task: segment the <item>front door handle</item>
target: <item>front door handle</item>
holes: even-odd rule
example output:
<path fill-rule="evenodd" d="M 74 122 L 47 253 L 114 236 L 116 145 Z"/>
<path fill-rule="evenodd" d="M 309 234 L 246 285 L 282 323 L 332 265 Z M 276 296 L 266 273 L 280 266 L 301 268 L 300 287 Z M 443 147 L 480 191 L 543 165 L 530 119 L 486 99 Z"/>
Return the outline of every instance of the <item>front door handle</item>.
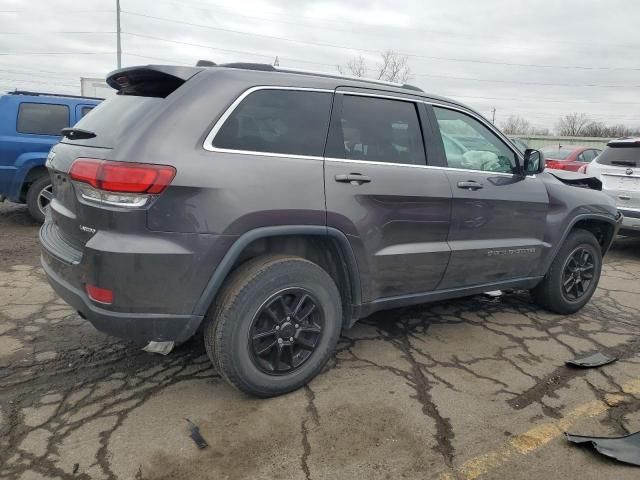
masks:
<path fill-rule="evenodd" d="M 457 183 L 458 188 L 460 188 L 472 190 L 477 190 L 483 188 L 483 185 L 475 181 L 461 181 Z"/>
<path fill-rule="evenodd" d="M 335 181 L 343 183 L 350 183 L 353 185 L 358 185 L 371 182 L 371 178 L 365 175 L 357 173 L 353 173 L 349 174 L 339 174 L 335 175 Z"/>

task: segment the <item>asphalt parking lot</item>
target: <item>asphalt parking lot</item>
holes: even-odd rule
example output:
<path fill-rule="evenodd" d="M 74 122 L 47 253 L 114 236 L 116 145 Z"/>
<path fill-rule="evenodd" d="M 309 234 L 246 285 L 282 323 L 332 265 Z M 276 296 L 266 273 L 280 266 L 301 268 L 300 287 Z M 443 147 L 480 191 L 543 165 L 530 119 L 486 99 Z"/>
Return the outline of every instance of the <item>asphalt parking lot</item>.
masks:
<path fill-rule="evenodd" d="M 382 313 L 363 322 L 343 335 L 337 355 L 307 388 L 269 401 L 249 398 L 231 389 L 212 369 L 197 338 L 164 357 L 143 352 L 135 345 L 101 334 L 55 297 L 38 266 L 37 225 L 30 220 L 24 207 L 5 203 L 0 207 L 0 478 L 25 480 L 46 478 L 147 479 L 173 478 L 252 479 L 464 479 L 563 478 L 567 479 L 638 478 L 638 468 L 624 465 L 567 443 L 562 432 L 596 435 L 619 435 L 640 430 L 640 240 L 621 239 L 607 257 L 599 289 L 590 304 L 577 315 L 563 317 L 537 309 L 523 291 L 494 298 L 483 296 Z M 617 354 L 619 362 L 591 370 L 568 369 L 563 362 L 579 354 L 594 351 Z M 186 417 L 196 423 L 210 447 L 199 451 L 190 438 Z"/>

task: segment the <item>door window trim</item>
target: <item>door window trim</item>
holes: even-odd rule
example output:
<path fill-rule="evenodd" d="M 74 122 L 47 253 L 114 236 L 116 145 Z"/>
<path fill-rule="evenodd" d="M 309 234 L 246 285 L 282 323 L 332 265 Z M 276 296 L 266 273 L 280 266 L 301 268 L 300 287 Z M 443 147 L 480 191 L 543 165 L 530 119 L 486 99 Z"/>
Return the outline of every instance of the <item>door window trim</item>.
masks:
<path fill-rule="evenodd" d="M 268 90 L 305 91 L 314 92 L 318 92 L 334 94 L 334 90 L 329 89 L 298 87 L 276 86 L 254 86 L 244 91 L 225 111 L 215 124 L 204 140 L 203 144 L 203 148 L 208 151 L 222 153 L 228 153 L 248 155 L 255 155 L 284 158 L 319 160 L 323 160 L 324 156 L 314 156 L 267 152 L 247 150 L 221 148 L 213 146 L 213 140 L 226 121 L 245 98 L 257 91 Z"/>
<path fill-rule="evenodd" d="M 481 123 L 500 138 L 508 149 L 517 157 L 519 163 L 522 159 L 521 154 L 510 146 L 506 136 L 501 133 L 498 129 L 473 111 L 428 99 L 400 96 L 389 94 L 365 92 L 349 90 L 338 90 L 339 86 L 334 89 L 307 87 L 297 87 L 266 85 L 262 85 L 249 88 L 239 95 L 216 122 L 206 137 L 203 143 L 203 148 L 208 151 L 222 153 L 228 153 L 246 155 L 256 155 L 283 158 L 319 160 L 327 160 L 336 162 L 381 165 L 414 168 L 420 168 L 442 170 L 450 170 L 474 173 L 481 171 L 475 170 L 433 165 L 416 165 L 410 164 L 346 159 L 323 156 L 312 156 L 243 150 L 218 148 L 213 145 L 214 138 L 225 122 L 244 99 L 253 92 L 264 90 L 280 90 L 321 92 L 334 94 L 363 96 L 395 100 L 413 103 L 417 105 L 421 103 L 426 105 L 444 108 L 460 112 L 469 115 Z M 494 175 L 512 177 L 518 173 L 496 172 L 485 172 Z M 535 175 L 524 175 L 523 178 L 535 178 Z M 422 129 L 426 128 L 422 124 Z"/>

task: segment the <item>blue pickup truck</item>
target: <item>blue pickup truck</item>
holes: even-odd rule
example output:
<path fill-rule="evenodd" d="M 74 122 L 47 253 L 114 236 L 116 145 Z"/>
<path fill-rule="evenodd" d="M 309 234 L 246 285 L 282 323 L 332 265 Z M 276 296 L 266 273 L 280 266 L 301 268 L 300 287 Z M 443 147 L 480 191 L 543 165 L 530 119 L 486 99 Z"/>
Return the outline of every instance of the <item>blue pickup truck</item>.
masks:
<path fill-rule="evenodd" d="M 62 129 L 72 126 L 98 104 L 102 99 L 74 96 L 31 92 L 15 91 L 0 96 L 0 201 L 7 199 L 14 202 L 27 204 L 30 214 L 41 223 L 52 194 L 50 178 L 44 165 L 50 148 L 60 140 Z"/>

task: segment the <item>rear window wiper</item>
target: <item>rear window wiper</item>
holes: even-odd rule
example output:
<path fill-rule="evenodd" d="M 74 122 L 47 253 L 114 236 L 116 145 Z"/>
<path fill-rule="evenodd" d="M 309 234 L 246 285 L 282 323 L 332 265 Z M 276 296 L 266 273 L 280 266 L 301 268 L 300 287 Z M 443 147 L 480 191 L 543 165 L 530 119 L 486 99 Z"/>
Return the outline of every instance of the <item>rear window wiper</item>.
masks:
<path fill-rule="evenodd" d="M 87 130 L 76 128 L 62 128 L 61 132 L 63 136 L 72 140 L 87 139 L 96 137 L 96 133 Z"/>

